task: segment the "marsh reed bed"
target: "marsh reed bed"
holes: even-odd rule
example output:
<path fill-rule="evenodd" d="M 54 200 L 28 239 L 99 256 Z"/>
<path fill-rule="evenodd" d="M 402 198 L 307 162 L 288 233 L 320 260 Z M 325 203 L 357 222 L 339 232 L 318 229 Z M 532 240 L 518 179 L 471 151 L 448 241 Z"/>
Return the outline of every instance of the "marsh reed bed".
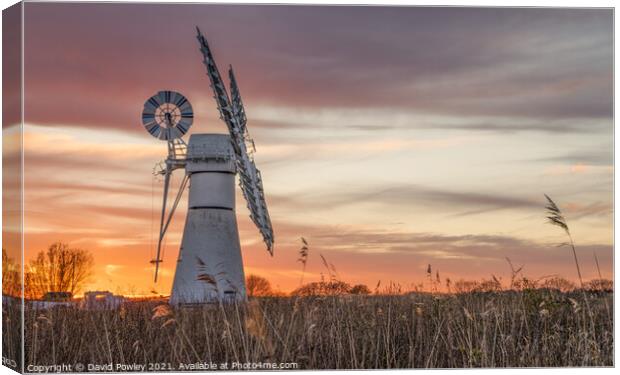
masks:
<path fill-rule="evenodd" d="M 243 304 L 173 309 L 163 302 L 135 302 L 113 311 L 87 311 L 75 309 L 26 310 L 26 364 L 88 363 L 167 363 L 173 371 L 181 364 L 209 362 L 285 362 L 296 363 L 299 369 L 354 369 L 588 366 L 613 366 L 613 303 L 613 292 L 563 292 L 545 289 L 534 290 L 445 294 L 413 293 L 402 295 L 388 295 L 255 298 Z"/>

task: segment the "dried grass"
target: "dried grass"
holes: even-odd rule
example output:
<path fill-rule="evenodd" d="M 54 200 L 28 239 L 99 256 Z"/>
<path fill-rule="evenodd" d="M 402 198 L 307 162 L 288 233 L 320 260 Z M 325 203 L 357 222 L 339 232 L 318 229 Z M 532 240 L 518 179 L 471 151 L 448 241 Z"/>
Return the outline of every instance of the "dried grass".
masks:
<path fill-rule="evenodd" d="M 155 362 L 192 363 L 198 361 L 224 362 L 235 360 L 261 362 L 267 359 L 279 362 L 297 362 L 302 369 L 354 369 L 431 367 L 436 368 L 491 367 L 613 366 L 613 323 L 608 317 L 605 304 L 613 300 L 613 292 L 586 292 L 592 315 L 582 314 L 584 294 L 579 291 L 563 292 L 545 289 L 526 289 L 522 291 L 476 292 L 453 294 L 412 293 L 399 295 L 257 298 L 246 303 L 192 308 L 170 308 L 166 305 L 149 302 L 131 302 L 118 311 L 86 311 L 74 309 L 54 309 L 44 313 L 26 308 L 26 359 L 29 364 L 74 363 L 104 363 L 110 360 L 143 363 Z M 7 336 L 2 336 L 6 344 L 11 345 Z"/>

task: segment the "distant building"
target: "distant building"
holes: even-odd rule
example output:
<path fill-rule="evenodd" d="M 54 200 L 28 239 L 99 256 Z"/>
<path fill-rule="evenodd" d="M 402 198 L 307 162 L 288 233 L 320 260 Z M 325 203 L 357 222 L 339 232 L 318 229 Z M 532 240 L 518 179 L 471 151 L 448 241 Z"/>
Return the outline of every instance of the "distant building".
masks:
<path fill-rule="evenodd" d="M 40 300 L 26 300 L 27 303 L 31 308 L 44 310 L 48 309 L 61 307 L 68 308 L 74 307 L 76 303 L 73 299 L 73 295 L 69 292 L 46 292 Z"/>
<path fill-rule="evenodd" d="M 115 295 L 108 291 L 89 291 L 84 294 L 84 297 L 81 303 L 81 308 L 89 310 L 104 309 L 114 309 L 119 308 L 121 304 L 125 302 L 125 298 L 123 296 Z"/>
<path fill-rule="evenodd" d="M 56 302 L 67 302 L 71 301 L 72 297 L 72 293 L 68 292 L 46 292 L 42 299 L 43 301 Z"/>

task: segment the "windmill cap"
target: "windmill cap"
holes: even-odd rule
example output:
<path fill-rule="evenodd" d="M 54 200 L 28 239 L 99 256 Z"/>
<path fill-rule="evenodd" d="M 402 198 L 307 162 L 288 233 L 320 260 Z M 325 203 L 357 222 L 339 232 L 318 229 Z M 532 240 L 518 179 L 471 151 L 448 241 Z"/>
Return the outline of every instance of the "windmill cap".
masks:
<path fill-rule="evenodd" d="M 188 172 L 193 172 L 209 170 L 225 170 L 231 172 L 235 172 L 234 159 L 234 151 L 230 140 L 230 136 L 226 134 L 191 134 L 187 148 L 187 168 Z"/>

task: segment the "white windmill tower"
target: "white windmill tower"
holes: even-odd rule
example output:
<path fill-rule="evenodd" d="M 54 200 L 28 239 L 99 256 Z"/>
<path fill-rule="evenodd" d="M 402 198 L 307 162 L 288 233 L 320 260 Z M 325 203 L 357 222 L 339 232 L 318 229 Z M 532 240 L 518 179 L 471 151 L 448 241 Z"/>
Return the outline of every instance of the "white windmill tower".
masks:
<path fill-rule="evenodd" d="M 155 264 L 155 282 L 157 282 L 163 240 L 185 188 L 189 185 L 188 210 L 170 300 L 170 304 L 192 304 L 219 301 L 243 300 L 246 296 L 244 275 L 235 210 L 235 175 L 239 174 L 239 184 L 250 212 L 250 216 L 262 235 L 269 252 L 273 256 L 274 235 L 264 196 L 260 172 L 256 167 L 250 150 L 254 153 L 254 143 L 250 137 L 246 127 L 247 120 L 235 78 L 231 67 L 229 71 L 231 98 L 229 96 L 214 60 L 206 39 L 197 27 L 197 37 L 221 118 L 227 125 L 230 134 L 192 134 L 187 145 L 182 138 L 193 122 L 192 108 L 188 100 L 179 93 L 171 91 L 161 91 L 146 101 L 142 117 L 143 125 L 150 134 L 168 143 L 168 156 L 163 167 L 157 173 L 164 176 L 164 192 L 156 259 L 150 261 Z M 175 169 L 185 168 L 185 173 L 172 206 L 167 211 L 167 200 L 171 174 Z"/>

